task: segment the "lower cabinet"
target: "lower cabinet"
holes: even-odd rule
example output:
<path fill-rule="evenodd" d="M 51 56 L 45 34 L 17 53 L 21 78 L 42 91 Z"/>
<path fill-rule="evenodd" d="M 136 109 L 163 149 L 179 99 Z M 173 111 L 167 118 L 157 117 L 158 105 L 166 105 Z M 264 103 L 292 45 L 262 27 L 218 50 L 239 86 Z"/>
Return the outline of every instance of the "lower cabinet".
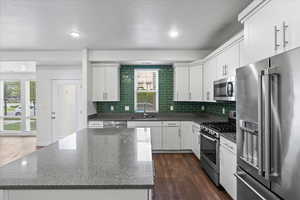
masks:
<path fill-rule="evenodd" d="M 192 142 L 193 140 L 192 149 L 192 150 L 195 156 L 199 159 L 200 159 L 200 145 L 201 143 L 200 138 L 201 140 L 200 133 L 200 126 L 198 124 L 194 123 L 192 125 L 192 139 L 193 137 Z"/>
<path fill-rule="evenodd" d="M 236 190 L 237 184 L 236 179 L 234 175 L 236 172 L 237 163 L 236 154 L 236 144 L 228 140 L 223 137 L 220 137 L 220 183 L 228 193 L 234 200 L 237 199 L 236 194 Z"/>
<path fill-rule="evenodd" d="M 162 122 L 158 121 L 154 122 L 146 122 L 132 121 L 128 121 L 127 123 L 127 127 L 130 128 L 150 128 L 151 130 L 151 142 L 152 150 L 159 150 L 163 149 L 162 144 Z"/>
<path fill-rule="evenodd" d="M 163 149 L 166 150 L 180 150 L 181 148 L 181 131 L 180 122 L 163 122 Z"/>
<path fill-rule="evenodd" d="M 151 140 L 152 150 L 158 150 L 162 149 L 162 128 L 160 127 L 150 127 L 151 131 Z"/>
<path fill-rule="evenodd" d="M 192 126 L 193 122 L 188 121 L 185 121 L 181 122 L 181 148 L 184 150 L 191 150 L 193 147 L 193 141 Z"/>

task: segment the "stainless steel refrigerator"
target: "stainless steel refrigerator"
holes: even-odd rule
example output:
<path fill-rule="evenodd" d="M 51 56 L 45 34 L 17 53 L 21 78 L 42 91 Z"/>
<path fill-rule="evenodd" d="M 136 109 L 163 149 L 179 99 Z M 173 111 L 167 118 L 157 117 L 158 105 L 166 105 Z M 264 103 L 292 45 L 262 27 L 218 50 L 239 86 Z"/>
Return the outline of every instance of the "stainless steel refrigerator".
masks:
<path fill-rule="evenodd" d="M 300 48 L 249 65 L 241 68 L 237 69 L 237 80 L 236 84 L 237 90 L 236 96 L 237 114 L 237 144 L 238 150 L 237 155 L 238 167 L 236 176 L 237 178 L 237 194 L 238 200 L 271 200 L 275 199 L 294 200 L 300 200 Z"/>

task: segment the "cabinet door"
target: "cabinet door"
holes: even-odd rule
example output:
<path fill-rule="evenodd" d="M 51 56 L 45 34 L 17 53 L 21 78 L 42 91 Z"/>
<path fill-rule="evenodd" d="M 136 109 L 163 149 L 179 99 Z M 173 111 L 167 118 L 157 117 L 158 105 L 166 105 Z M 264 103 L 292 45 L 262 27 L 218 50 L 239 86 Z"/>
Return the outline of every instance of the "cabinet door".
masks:
<path fill-rule="evenodd" d="M 200 147 L 201 141 L 200 143 L 200 138 L 199 129 L 201 128 L 197 128 L 193 125 L 192 131 L 193 143 L 193 152 L 198 159 L 200 159 Z"/>
<path fill-rule="evenodd" d="M 197 64 L 199 65 L 191 66 L 190 67 L 190 101 L 202 101 L 203 85 L 203 73 L 202 75 L 203 65 L 201 64 Z"/>
<path fill-rule="evenodd" d="M 182 122 L 181 129 L 181 140 L 182 138 L 181 145 L 182 149 L 188 150 L 192 150 L 193 144 L 192 126 L 192 122 Z"/>
<path fill-rule="evenodd" d="M 105 91 L 106 77 L 105 75 L 106 69 L 105 67 L 95 66 L 93 68 L 93 86 L 92 84 L 93 90 L 93 101 L 103 101 L 104 99 Z"/>
<path fill-rule="evenodd" d="M 234 175 L 236 172 L 236 166 L 237 166 L 236 162 L 237 162 L 236 158 L 236 154 L 230 149 L 222 145 L 220 145 L 220 183 L 230 195 L 233 199 L 236 199 L 236 185 L 237 185 L 235 176 Z"/>
<path fill-rule="evenodd" d="M 216 80 L 218 80 L 226 77 L 225 71 L 226 59 L 226 51 L 221 52 L 219 55 L 216 56 Z"/>
<path fill-rule="evenodd" d="M 239 43 L 237 43 L 227 49 L 226 50 L 226 55 L 227 57 L 225 67 L 225 73 L 226 77 L 231 77 L 236 75 L 235 69 L 236 70 L 239 66 Z"/>
<path fill-rule="evenodd" d="M 180 127 L 163 127 L 163 149 L 168 150 L 180 150 L 181 148 L 181 142 L 180 131 Z"/>
<path fill-rule="evenodd" d="M 190 97 L 189 88 L 189 68 L 188 64 L 175 64 L 174 67 L 174 101 L 189 101 Z"/>
<path fill-rule="evenodd" d="M 158 150 L 162 149 L 162 127 L 151 127 L 151 140 L 152 150 Z"/>
<path fill-rule="evenodd" d="M 120 77 L 119 66 L 118 64 L 114 64 L 110 66 L 107 66 L 106 69 L 106 73 L 105 71 L 106 78 L 106 82 L 105 93 L 107 96 L 107 101 L 119 101 L 120 99 Z"/>
<path fill-rule="evenodd" d="M 282 8 L 278 7 L 278 5 L 272 1 L 268 2 L 263 8 L 247 19 L 244 24 L 244 36 L 245 48 L 247 55 L 250 59 L 251 63 L 270 57 L 282 51 L 282 41 L 281 43 L 282 36 L 281 31 L 277 32 L 277 43 L 279 46 L 277 52 L 275 49 L 275 26 L 277 26 L 277 29 L 281 29 L 281 25 L 282 21 L 279 12 Z M 287 1 L 282 1 L 285 3 Z"/>
<path fill-rule="evenodd" d="M 213 83 L 216 79 L 216 58 L 211 58 L 211 59 L 207 61 L 204 65 L 203 74 L 204 88 L 204 92 L 203 97 L 204 95 L 204 101 L 213 102 L 214 102 L 213 97 Z"/>
<path fill-rule="evenodd" d="M 300 47 L 300 36 L 299 38 L 300 32 L 300 28 L 299 24 L 300 20 L 300 16 L 299 12 L 300 2 L 299 0 L 292 0 L 286 1 L 278 0 L 274 0 L 274 2 L 280 4 L 280 12 L 283 16 L 282 21 L 282 25 L 283 27 L 283 22 L 285 22 L 287 26 L 285 32 L 286 36 L 285 40 L 287 41 L 286 46 L 284 50 L 289 50 L 295 48 Z"/>

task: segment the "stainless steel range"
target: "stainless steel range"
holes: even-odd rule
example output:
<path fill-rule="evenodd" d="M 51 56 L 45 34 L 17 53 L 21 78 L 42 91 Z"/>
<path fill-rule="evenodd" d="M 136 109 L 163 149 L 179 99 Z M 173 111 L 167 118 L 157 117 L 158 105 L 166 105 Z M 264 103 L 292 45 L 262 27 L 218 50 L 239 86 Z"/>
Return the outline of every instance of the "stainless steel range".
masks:
<path fill-rule="evenodd" d="M 200 131 L 201 137 L 201 144 L 200 148 L 201 152 L 201 165 L 202 167 L 208 175 L 217 186 L 219 185 L 219 138 L 221 133 L 229 133 L 236 132 L 236 127 L 235 112 L 231 112 L 229 118 L 230 119 L 226 122 L 211 122 L 203 123 L 202 122 Z"/>

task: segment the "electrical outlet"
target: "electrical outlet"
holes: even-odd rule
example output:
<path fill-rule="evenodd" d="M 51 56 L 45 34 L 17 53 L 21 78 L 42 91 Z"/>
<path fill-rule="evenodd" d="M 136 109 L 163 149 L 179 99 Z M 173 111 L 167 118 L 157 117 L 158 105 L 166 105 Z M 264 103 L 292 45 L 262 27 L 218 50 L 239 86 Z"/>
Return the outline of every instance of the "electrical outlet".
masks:
<path fill-rule="evenodd" d="M 110 107 L 111 112 L 112 111 L 114 111 L 114 106 L 112 104 Z"/>
<path fill-rule="evenodd" d="M 171 105 L 170 107 L 170 111 L 174 111 L 174 106 Z"/>
<path fill-rule="evenodd" d="M 226 112 L 224 106 L 222 109 L 222 114 L 226 114 L 224 113 Z"/>
<path fill-rule="evenodd" d="M 125 106 L 125 111 L 129 111 L 130 107 L 129 109 L 129 106 Z"/>
<path fill-rule="evenodd" d="M 205 106 L 203 104 L 201 107 L 202 112 L 203 111 L 205 110 Z"/>

